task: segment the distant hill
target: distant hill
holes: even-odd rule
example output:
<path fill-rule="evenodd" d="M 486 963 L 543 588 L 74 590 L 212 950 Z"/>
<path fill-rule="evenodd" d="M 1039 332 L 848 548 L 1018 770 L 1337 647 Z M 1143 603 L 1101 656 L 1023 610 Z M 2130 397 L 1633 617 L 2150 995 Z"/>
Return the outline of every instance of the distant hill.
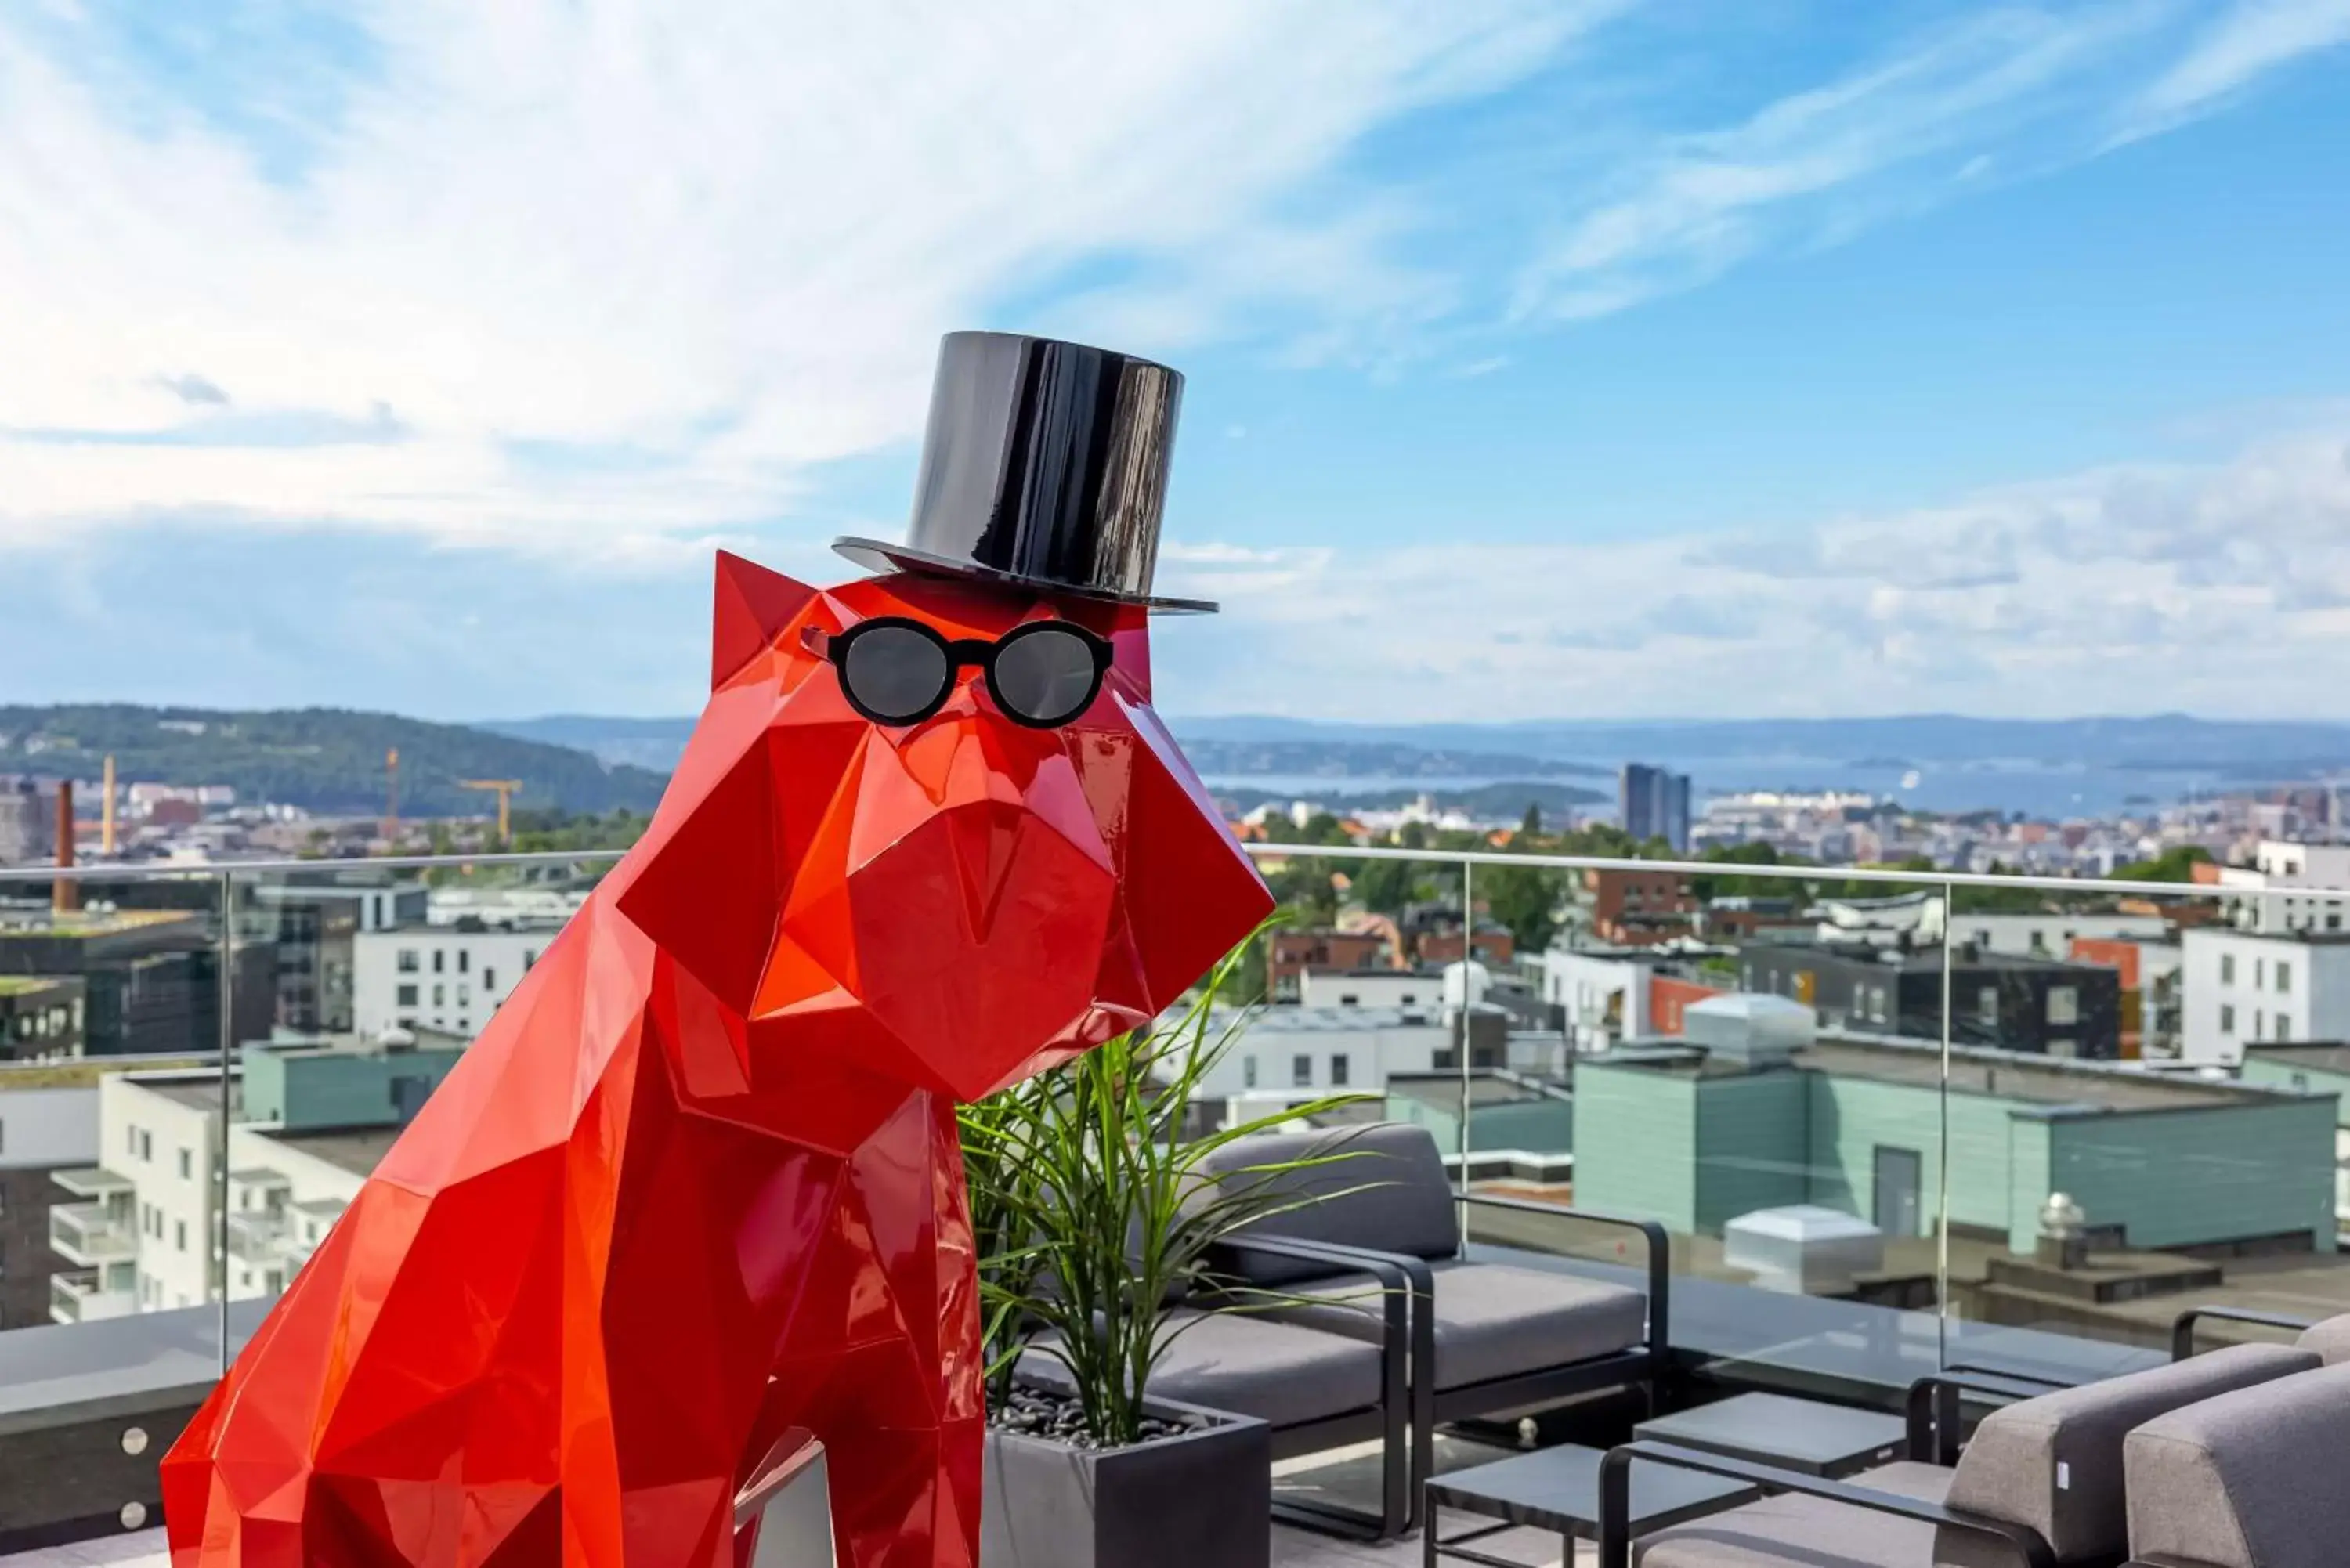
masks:
<path fill-rule="evenodd" d="M 478 815 L 494 807 L 494 795 L 460 787 L 458 780 L 509 778 L 523 781 L 515 805 L 580 812 L 650 809 L 665 786 L 667 767 L 608 766 L 588 751 L 458 725 L 436 723 L 389 714 L 330 709 L 245 711 L 106 704 L 0 707 L 0 774 L 95 779 L 108 753 L 116 756 L 120 781 L 233 786 L 242 803 L 274 801 L 323 814 L 379 815 L 385 809 L 385 753 L 398 749 L 401 815 L 405 816 Z"/>
<path fill-rule="evenodd" d="M 532 719 L 483 722 L 473 727 L 493 733 L 591 753 L 608 765 L 640 767 L 666 774 L 673 769 L 696 722 L 692 717 L 667 718 L 600 717 L 585 715 L 552 715 Z"/>

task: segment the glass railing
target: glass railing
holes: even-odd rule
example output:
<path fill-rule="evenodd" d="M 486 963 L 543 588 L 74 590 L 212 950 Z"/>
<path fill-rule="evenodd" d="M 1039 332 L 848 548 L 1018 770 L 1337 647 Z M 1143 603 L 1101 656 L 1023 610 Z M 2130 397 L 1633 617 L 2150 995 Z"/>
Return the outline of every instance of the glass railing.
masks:
<path fill-rule="evenodd" d="M 1654 1222 L 1669 1237 L 1674 1353 L 1714 1379 L 1887 1403 L 1920 1371 L 1960 1365 L 2077 1382 L 2160 1356 L 2178 1311 L 2217 1302 L 2314 1318 L 2350 1308 L 2350 1273 L 2337 1251 L 2350 1048 L 2303 1040 L 2333 931 L 2241 929 L 2237 890 L 2197 885 L 1478 852 L 1249 844 L 1293 916 L 1243 967 L 1255 1010 L 1210 1085 L 1207 1125 L 1347 1092 L 1365 1096 L 1349 1113 L 1425 1126 L 1464 1189 L 1546 1207 L 1463 1209 L 1473 1249 L 1599 1278 L 1637 1282 L 1646 1265 L 1637 1234 L 1576 1219 L 1577 1210 Z M 0 870 L 0 972 L 78 979 L 64 1021 L 0 1038 L 0 1430 L 47 1432 L 73 1485 L 0 1490 L 0 1547 L 155 1520 L 154 1459 L 382 1157 L 615 857 L 567 854 L 76 868 L 61 909 L 48 867 Z"/>

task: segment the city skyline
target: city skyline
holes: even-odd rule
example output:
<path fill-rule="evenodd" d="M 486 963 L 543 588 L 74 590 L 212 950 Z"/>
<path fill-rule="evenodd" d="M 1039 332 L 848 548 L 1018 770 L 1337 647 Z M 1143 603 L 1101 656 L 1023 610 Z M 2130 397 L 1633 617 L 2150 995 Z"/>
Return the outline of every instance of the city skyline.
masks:
<path fill-rule="evenodd" d="M 1176 26 L 1022 6 L 981 24 L 805 21 L 719 9 L 687 24 L 599 5 L 361 16 L 248 2 L 213 31 L 117 6 L 50 7 L 0 22 L 0 287 L 36 303 L 0 374 L 0 552 L 19 587 L 0 645 L 24 699 L 369 707 L 443 719 L 691 711 L 715 544 L 820 581 L 846 576 L 829 536 L 899 528 L 937 332 L 974 324 L 1090 337 L 1167 358 L 1191 377 L 1161 581 L 1225 600 L 1221 620 L 1165 627 L 1159 659 L 1170 712 L 1471 720 L 1960 711 L 2049 717 L 2092 712 L 2350 719 L 2332 652 L 2350 615 L 2350 308 L 2336 287 L 2346 219 L 2326 203 L 2350 8 L 2334 0 L 1976 8 L 1584 5 L 1195 10 Z M 501 133 L 509 92 L 538 103 L 526 136 Z"/>

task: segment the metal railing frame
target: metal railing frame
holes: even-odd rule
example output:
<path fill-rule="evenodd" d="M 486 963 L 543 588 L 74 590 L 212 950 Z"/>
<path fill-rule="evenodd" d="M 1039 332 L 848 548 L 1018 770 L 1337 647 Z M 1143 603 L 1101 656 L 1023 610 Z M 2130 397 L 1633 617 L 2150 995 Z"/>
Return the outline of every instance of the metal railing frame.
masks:
<path fill-rule="evenodd" d="M 1938 1274 L 1944 1282 L 1936 1319 L 1947 1351 L 1950 1185 L 1948 1085 L 1952 1041 L 1951 987 L 1953 895 L 1960 888 L 2044 891 L 2056 894 L 2202 899 L 2272 897 L 2350 898 L 2350 888 L 2297 888 L 2289 890 L 2231 888 L 2213 884 L 1835 866 L 1796 866 L 1485 850 L 1246 842 L 1238 846 L 1254 860 L 1397 861 L 1458 866 L 1462 880 L 1463 957 L 1473 956 L 1474 871 L 1477 867 L 1679 873 L 1797 884 L 1828 880 L 1939 891 L 1942 898 L 1941 1137 L 1938 1150 Z M 364 857 L 299 857 L 200 863 L 140 863 L 0 867 L 0 887 L 115 880 L 212 882 L 219 894 L 222 982 L 218 988 L 219 1087 L 222 1129 L 213 1164 L 221 1193 L 216 1234 L 220 1353 L 224 1372 L 230 1358 L 228 1266 L 227 1134 L 233 1116 L 234 911 L 238 881 L 276 876 L 499 868 L 608 867 L 628 853 L 619 849 L 407 855 Z M 1471 1073 L 1469 1052 L 1460 1052 L 1461 1114 L 1458 1121 L 1463 1194 L 1467 1188 Z"/>

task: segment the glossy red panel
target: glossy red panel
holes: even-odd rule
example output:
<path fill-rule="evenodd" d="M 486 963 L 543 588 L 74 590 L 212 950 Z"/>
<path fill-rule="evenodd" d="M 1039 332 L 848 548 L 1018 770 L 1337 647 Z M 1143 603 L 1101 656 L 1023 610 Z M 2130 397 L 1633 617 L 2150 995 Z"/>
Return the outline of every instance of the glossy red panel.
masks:
<path fill-rule="evenodd" d="M 925 577 L 870 578 L 821 593 L 722 556 L 713 634 L 713 694 L 649 833 L 546 953 L 386 1158 L 163 1463 L 174 1568 L 351 1563 L 441 1568 L 736 1564 L 748 1555 L 734 1499 L 794 1430 L 825 1442 L 840 1561 L 850 1568 L 969 1568 L 977 1556 L 983 1407 L 976 1274 L 951 1106 L 1096 1045 L 1162 1008 L 1265 914 L 1271 900 L 1148 705 L 1147 621 L 1140 611 Z M 859 719 L 801 634 L 883 615 L 920 618 L 953 639 L 993 640 L 1023 621 L 1057 615 L 1111 640 L 1115 660 L 1100 698 L 1072 724 L 1045 732 L 1007 721 L 968 670 L 939 713 L 898 729 Z"/>

